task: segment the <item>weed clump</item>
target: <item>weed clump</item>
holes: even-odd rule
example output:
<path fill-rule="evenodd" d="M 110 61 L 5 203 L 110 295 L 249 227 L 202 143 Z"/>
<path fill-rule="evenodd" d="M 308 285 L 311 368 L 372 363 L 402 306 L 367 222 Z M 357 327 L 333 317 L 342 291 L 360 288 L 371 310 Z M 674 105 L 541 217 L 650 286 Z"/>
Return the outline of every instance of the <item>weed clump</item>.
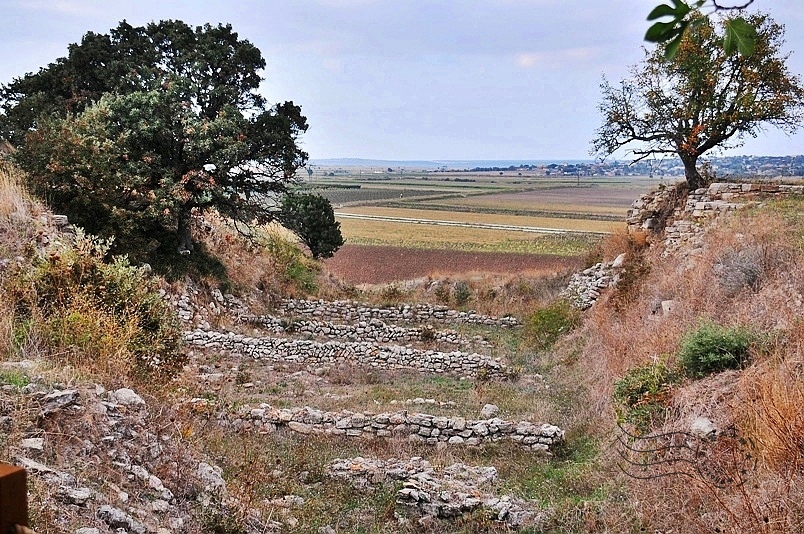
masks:
<path fill-rule="evenodd" d="M 640 432 L 648 431 L 657 417 L 664 413 L 672 385 L 677 379 L 676 373 L 667 367 L 663 361 L 659 361 L 630 369 L 623 378 L 615 382 L 613 397 L 619 406 L 618 415 L 620 422 L 632 425 Z"/>
<path fill-rule="evenodd" d="M 454 283 L 453 290 L 453 295 L 455 302 L 458 306 L 464 306 L 473 298 L 473 293 L 471 288 L 468 283 L 462 280 L 460 280 Z"/>
<path fill-rule="evenodd" d="M 581 320 L 580 312 L 563 298 L 535 311 L 526 318 L 524 325 L 524 335 L 526 342 L 537 350 L 547 350 L 563 335 L 567 334 L 580 324 Z"/>
<path fill-rule="evenodd" d="M 318 289 L 317 278 L 320 268 L 316 262 L 307 258 L 295 244 L 274 233 L 268 233 L 261 242 L 273 262 L 274 271 L 279 279 L 281 293 L 300 293 L 306 295 L 314 294 Z"/>
<path fill-rule="evenodd" d="M 699 323 L 698 327 L 688 333 L 682 338 L 679 354 L 679 361 L 684 374 L 692 378 L 700 378 L 726 370 L 743 368 L 750 359 L 750 349 L 757 336 L 753 332 L 741 326 L 730 327 L 724 327 L 709 321 L 704 321 Z"/>
<path fill-rule="evenodd" d="M 141 379 L 170 378 L 183 367 L 186 358 L 179 351 L 181 335 L 177 319 L 169 304 L 157 292 L 154 284 L 141 269 L 129 265 L 127 257 L 116 257 L 109 263 L 104 261 L 110 246 L 110 241 L 87 236 L 79 230 L 73 246 L 54 248 L 48 254 L 34 259 L 32 272 L 20 276 L 12 285 L 12 297 L 15 302 L 15 331 L 37 337 L 49 346 L 51 352 L 63 357 L 71 363 L 114 375 Z"/>

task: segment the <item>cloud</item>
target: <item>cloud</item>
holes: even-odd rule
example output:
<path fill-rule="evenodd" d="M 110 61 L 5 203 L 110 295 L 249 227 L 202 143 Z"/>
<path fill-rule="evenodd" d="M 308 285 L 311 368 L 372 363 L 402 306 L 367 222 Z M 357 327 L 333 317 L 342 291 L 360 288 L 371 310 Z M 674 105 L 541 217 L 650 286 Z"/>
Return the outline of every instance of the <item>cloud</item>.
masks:
<path fill-rule="evenodd" d="M 550 51 L 527 52 L 516 54 L 515 59 L 516 65 L 523 69 L 530 69 L 539 67 L 548 68 L 556 68 L 565 67 L 569 64 L 585 64 L 597 57 L 599 52 L 597 48 L 593 47 L 576 47 L 566 49 Z"/>
<path fill-rule="evenodd" d="M 71 1 L 67 0 L 50 1 L 46 0 L 42 1 L 38 0 L 34 1 L 28 0 L 29 1 L 17 2 L 17 7 L 33 11 L 47 12 L 73 16 L 95 16 L 103 12 L 103 8 L 100 2 Z"/>

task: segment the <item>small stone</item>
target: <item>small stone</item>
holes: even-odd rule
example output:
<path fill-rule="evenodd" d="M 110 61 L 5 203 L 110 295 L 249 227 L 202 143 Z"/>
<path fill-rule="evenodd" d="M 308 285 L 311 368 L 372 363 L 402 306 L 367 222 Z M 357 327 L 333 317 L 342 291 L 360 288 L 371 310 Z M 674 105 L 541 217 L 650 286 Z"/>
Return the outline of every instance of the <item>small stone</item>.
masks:
<path fill-rule="evenodd" d="M 490 419 L 497 416 L 500 410 L 496 405 L 492 404 L 485 404 L 482 409 L 480 415 L 481 419 Z"/>
<path fill-rule="evenodd" d="M 58 500 L 68 504 L 72 504 L 80 506 L 84 506 L 88 500 L 92 497 L 92 493 L 90 489 L 85 487 L 76 489 L 64 486 L 61 486 L 57 493 Z"/>
<path fill-rule="evenodd" d="M 146 404 L 144 400 L 139 395 L 129 388 L 122 388 L 110 393 L 110 397 L 112 401 L 120 405 L 127 406 L 137 406 Z"/>
<path fill-rule="evenodd" d="M 225 491 L 226 484 L 221 475 L 222 471 L 220 467 L 201 462 L 198 467 L 196 473 L 201 482 L 205 484 L 205 491 L 210 492 Z"/>
<path fill-rule="evenodd" d="M 298 422 L 294 421 L 287 422 L 287 427 L 296 432 L 303 434 L 310 434 L 313 429 L 311 425 Z"/>
<path fill-rule="evenodd" d="M 79 394 L 77 390 L 57 390 L 45 396 L 42 400 L 44 404 L 40 415 L 45 416 L 49 415 L 74 403 L 77 401 Z"/>
<path fill-rule="evenodd" d="M 42 451 L 44 447 L 44 438 L 27 438 L 22 440 L 21 445 L 22 448 L 39 451 Z"/>
<path fill-rule="evenodd" d="M 711 420 L 705 417 L 697 417 L 690 426 L 690 431 L 691 433 L 703 438 L 707 438 L 714 437 L 717 433 L 717 429 Z"/>
<path fill-rule="evenodd" d="M 617 256 L 614 260 L 611 265 L 612 268 L 618 269 L 622 268 L 625 264 L 626 257 L 626 253 L 621 253 L 621 254 Z"/>
<path fill-rule="evenodd" d="M 145 534 L 147 531 L 146 527 L 131 517 L 121 510 L 104 504 L 100 509 L 97 514 L 99 518 L 105 522 L 110 528 L 115 529 L 121 528 L 128 532 L 136 534 Z"/>

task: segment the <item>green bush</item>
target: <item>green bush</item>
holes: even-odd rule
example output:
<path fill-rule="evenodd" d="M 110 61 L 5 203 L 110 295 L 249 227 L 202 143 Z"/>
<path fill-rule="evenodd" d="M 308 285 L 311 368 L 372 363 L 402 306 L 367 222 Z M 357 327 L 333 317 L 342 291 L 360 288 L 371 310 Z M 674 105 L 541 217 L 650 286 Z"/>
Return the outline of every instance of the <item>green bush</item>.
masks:
<path fill-rule="evenodd" d="M 473 295 L 472 290 L 467 282 L 461 280 L 456 282 L 453 287 L 453 294 L 455 301 L 458 306 L 463 306 L 467 304 L 471 299 Z"/>
<path fill-rule="evenodd" d="M 617 409 L 619 420 L 632 425 L 642 432 L 648 431 L 657 417 L 664 413 L 666 400 L 668 396 L 670 387 L 677 379 L 676 374 L 666 366 L 664 362 L 656 362 L 630 369 L 623 378 L 615 382 L 613 399 L 619 404 Z"/>
<path fill-rule="evenodd" d="M 307 295 L 315 294 L 318 290 L 318 284 L 317 279 L 320 269 L 316 262 L 305 256 L 297 245 L 274 233 L 269 233 L 262 238 L 261 242 L 274 262 L 274 269 L 284 293 L 293 293 L 294 288 L 297 292 Z"/>
<path fill-rule="evenodd" d="M 742 326 L 724 327 L 709 321 L 703 321 L 693 330 L 689 332 L 682 338 L 679 357 L 680 366 L 686 375 L 693 378 L 700 378 L 715 373 L 730 369 L 739 369 L 745 366 L 750 358 L 750 347 L 757 337 L 754 333 Z"/>
<path fill-rule="evenodd" d="M 107 263 L 104 259 L 109 249 L 110 241 L 87 236 L 79 231 L 74 246 L 50 250 L 49 256 L 37 259 L 21 287 L 28 286 L 28 291 L 18 294 L 19 321 L 28 322 L 51 346 L 55 353 L 64 355 L 76 364 L 146 379 L 170 377 L 183 367 L 186 357 L 179 351 L 181 336 L 178 321 L 172 308 L 157 292 L 154 282 L 141 270 L 130 265 L 125 257 L 116 257 Z"/>
<path fill-rule="evenodd" d="M 524 325 L 524 334 L 526 342 L 537 350 L 545 350 L 552 346 L 561 336 L 567 334 L 580 324 L 580 312 L 564 300 L 558 300 L 534 312 L 526 318 Z"/>

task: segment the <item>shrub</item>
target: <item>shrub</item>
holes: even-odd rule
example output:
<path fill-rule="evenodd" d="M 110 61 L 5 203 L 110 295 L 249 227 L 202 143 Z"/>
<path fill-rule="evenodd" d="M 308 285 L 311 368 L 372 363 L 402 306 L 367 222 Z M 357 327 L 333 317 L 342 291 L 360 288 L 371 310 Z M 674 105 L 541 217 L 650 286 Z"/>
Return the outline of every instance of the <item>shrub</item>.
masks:
<path fill-rule="evenodd" d="M 647 432 L 660 414 L 664 412 L 670 387 L 676 380 L 676 375 L 663 362 L 659 361 L 630 369 L 623 378 L 615 382 L 613 398 L 619 405 L 617 410 L 619 421 L 633 425 L 639 432 Z"/>
<path fill-rule="evenodd" d="M 557 300 L 551 304 L 536 311 L 526 318 L 524 326 L 524 334 L 526 342 L 537 350 L 545 350 L 552 346 L 561 336 L 567 334 L 580 324 L 580 312 L 565 300 Z"/>
<path fill-rule="evenodd" d="M 383 287 L 380 292 L 380 297 L 382 304 L 387 306 L 396 304 L 400 302 L 405 295 L 402 289 L 397 285 L 397 284 L 393 283 Z"/>
<path fill-rule="evenodd" d="M 751 331 L 741 326 L 737 326 L 729 328 L 718 325 L 710 321 L 704 321 L 699 323 L 697 328 L 689 332 L 682 338 L 679 359 L 682 369 L 686 375 L 695 378 L 700 378 L 715 373 L 730 369 L 741 369 L 748 361 L 750 356 L 749 350 L 756 337 Z"/>
<path fill-rule="evenodd" d="M 453 290 L 453 294 L 455 302 L 459 306 L 463 306 L 467 304 L 471 299 L 473 295 L 472 290 L 466 281 L 460 280 L 454 283 Z"/>
<path fill-rule="evenodd" d="M 433 292 L 436 299 L 439 303 L 444 304 L 448 304 L 450 300 L 450 293 L 449 288 L 447 284 L 439 280 L 435 285 Z"/>
<path fill-rule="evenodd" d="M 306 257 L 298 247 L 275 232 L 268 232 L 261 243 L 265 248 L 272 260 L 275 273 L 281 286 L 280 293 L 298 293 L 309 295 L 316 293 L 318 289 L 317 278 L 320 268 L 314 261 Z"/>
<path fill-rule="evenodd" d="M 16 286 L 17 321 L 30 321 L 29 330 L 35 329 L 57 354 L 65 355 L 72 363 L 143 379 L 168 378 L 182 368 L 186 358 L 179 350 L 181 336 L 178 321 L 170 305 L 156 291 L 155 285 L 141 270 L 130 265 L 125 257 L 116 257 L 109 263 L 103 262 L 111 242 L 84 235 L 79 230 L 74 246 L 51 250 L 48 256 L 35 260 L 32 271 Z"/>
<path fill-rule="evenodd" d="M 765 259 L 767 252 L 760 246 L 727 251 L 715 267 L 715 271 L 720 285 L 728 295 L 733 296 L 745 287 L 756 291 L 765 277 Z"/>

